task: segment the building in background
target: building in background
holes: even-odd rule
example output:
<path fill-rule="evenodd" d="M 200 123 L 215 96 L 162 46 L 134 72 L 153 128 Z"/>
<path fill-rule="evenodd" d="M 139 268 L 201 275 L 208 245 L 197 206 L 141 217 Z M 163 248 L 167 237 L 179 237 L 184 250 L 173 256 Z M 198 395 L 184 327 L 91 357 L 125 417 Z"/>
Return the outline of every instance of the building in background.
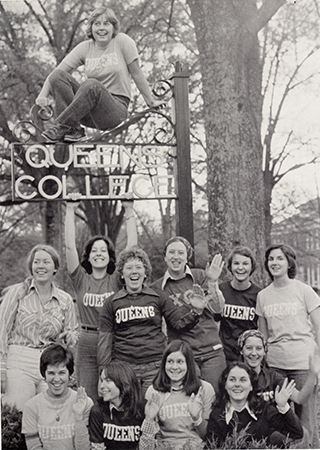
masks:
<path fill-rule="evenodd" d="M 298 207 L 298 213 L 273 225 L 271 235 L 272 243 L 282 242 L 293 247 L 297 253 L 298 263 L 298 269 L 297 278 L 313 287 L 316 291 L 320 293 L 320 198 L 316 198 Z"/>

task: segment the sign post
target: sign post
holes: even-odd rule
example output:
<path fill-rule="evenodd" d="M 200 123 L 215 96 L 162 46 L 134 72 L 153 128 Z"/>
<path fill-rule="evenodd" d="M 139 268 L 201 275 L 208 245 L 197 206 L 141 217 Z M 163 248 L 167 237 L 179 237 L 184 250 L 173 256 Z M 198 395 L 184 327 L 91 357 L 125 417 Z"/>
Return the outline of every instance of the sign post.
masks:
<path fill-rule="evenodd" d="M 177 151 L 177 192 L 178 196 L 177 205 L 177 234 L 186 238 L 193 247 L 194 243 L 193 214 L 191 168 L 190 145 L 190 124 L 189 111 L 188 88 L 188 84 L 190 73 L 183 71 L 180 62 L 176 62 L 174 75 L 171 77 L 174 81 L 174 92 L 175 118 L 175 127 Z"/>

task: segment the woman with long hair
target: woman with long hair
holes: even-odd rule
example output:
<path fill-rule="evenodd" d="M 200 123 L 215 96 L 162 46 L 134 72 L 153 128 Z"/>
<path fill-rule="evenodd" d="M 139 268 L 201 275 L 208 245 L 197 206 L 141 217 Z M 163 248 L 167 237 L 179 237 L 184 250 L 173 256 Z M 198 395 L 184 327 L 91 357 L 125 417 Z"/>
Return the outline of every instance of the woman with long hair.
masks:
<path fill-rule="evenodd" d="M 309 359 L 313 357 L 315 351 L 319 352 L 320 336 L 320 298 L 311 287 L 295 278 L 297 270 L 296 255 L 293 249 L 287 245 L 279 243 L 270 246 L 265 252 L 265 267 L 272 281 L 270 285 L 258 293 L 256 313 L 259 317 L 259 328 L 267 338 L 268 347 L 267 360 L 268 364 L 283 376 L 295 381 L 297 390 L 301 390 L 309 375 Z M 295 404 L 295 410 L 303 425 L 309 433 L 309 446 L 315 448 L 320 447 L 317 425 L 317 383 L 315 383 L 314 389 L 307 402 L 302 405 Z"/>
<path fill-rule="evenodd" d="M 190 449 L 198 450 L 203 447 L 206 434 L 207 423 L 215 396 L 214 390 L 210 383 L 200 379 L 190 345 L 186 342 L 179 340 L 174 340 L 165 348 L 158 373 L 146 393 L 147 403 L 145 409 L 145 420 L 142 426 L 142 435 L 140 441 L 140 450 L 151 450 L 156 448 L 156 442 L 155 435 L 160 432 L 159 441 L 170 448 L 177 450 L 181 449 L 188 443 Z"/>
<path fill-rule="evenodd" d="M 123 361 L 113 361 L 106 365 L 100 374 L 100 391 L 102 396 L 91 410 L 89 421 L 89 431 L 92 450 L 99 450 L 110 449 L 125 450 L 138 449 L 142 420 L 143 422 L 143 404 L 140 385 L 136 376 L 130 365 Z"/>
<path fill-rule="evenodd" d="M 208 423 L 206 439 L 208 448 L 214 443 L 218 448 L 224 445 L 225 440 L 235 432 L 239 432 L 245 428 L 248 441 L 253 439 L 260 440 L 266 438 L 272 444 L 283 445 L 283 440 L 287 435 L 294 439 L 302 439 L 303 433 L 301 423 L 288 404 L 288 400 L 294 389 L 294 382 L 285 381 L 281 389 L 277 387 L 275 391 L 275 397 L 276 407 L 257 396 L 255 374 L 245 363 L 232 361 L 224 371 L 221 377 L 216 401 L 212 409 Z"/>

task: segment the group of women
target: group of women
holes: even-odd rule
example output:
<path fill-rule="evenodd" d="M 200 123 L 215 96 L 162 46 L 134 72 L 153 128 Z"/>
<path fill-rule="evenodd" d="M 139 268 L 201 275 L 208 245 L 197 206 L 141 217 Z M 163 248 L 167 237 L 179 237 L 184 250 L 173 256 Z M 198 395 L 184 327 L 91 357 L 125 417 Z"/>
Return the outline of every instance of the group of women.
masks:
<path fill-rule="evenodd" d="M 177 236 L 166 242 L 164 253 L 167 269 L 163 277 L 150 284 L 151 266 L 147 254 L 138 246 L 132 201 L 123 202 L 127 229 L 127 247 L 116 262 L 113 244 L 105 236 L 96 236 L 89 240 L 80 260 L 76 249 L 75 212 L 78 202 L 71 201 L 66 204 L 65 232 L 67 265 L 75 291 L 80 328 L 77 324 L 75 307 L 70 295 L 57 288 L 53 281 L 59 266 L 59 258 L 52 246 L 38 245 L 30 253 L 27 264 L 32 277 L 5 290 L 0 307 L 2 326 L 0 331 L 5 390 L 3 401 L 24 410 L 23 429 L 29 449 L 45 448 L 61 448 L 61 438 L 68 449 L 153 449 L 159 445 L 177 449 L 187 445 L 195 449 L 221 445 L 232 436 L 233 431 L 245 429 L 251 438 L 266 438 L 275 445 L 282 445 L 287 438 L 304 440 L 305 446 L 317 448 L 316 406 L 318 361 L 316 344 L 320 327 L 318 322 L 320 299 L 312 289 L 294 278 L 296 271 L 295 255 L 291 248 L 282 244 L 273 245 L 266 251 L 266 267 L 273 282 L 262 291 L 249 280 L 256 264 L 252 251 L 245 247 L 235 247 L 227 259 L 227 266 L 232 276 L 231 281 L 219 285 L 218 281 L 224 265 L 221 255 L 216 255 L 204 270 L 190 268 L 188 262 L 192 255 L 191 245 L 185 238 Z M 76 348 L 76 378 L 79 386 L 77 395 L 67 387 L 73 371 L 73 354 L 65 347 Z M 294 401 L 295 413 L 288 405 Z"/>
<path fill-rule="evenodd" d="M 123 202 L 127 232 L 127 247 L 116 262 L 114 246 L 108 237 L 96 236 L 88 241 L 80 259 L 76 247 L 75 214 L 76 202 L 70 200 L 66 207 L 65 232 L 67 265 L 75 292 L 76 308 L 71 296 L 55 285 L 54 278 L 60 264 L 57 252 L 49 245 L 36 245 L 28 256 L 29 278 L 4 290 L 0 307 L 0 341 L 2 401 L 23 409 L 23 427 L 28 449 L 75 450 L 183 448 L 195 449 L 222 446 L 238 431 L 246 430 L 245 440 L 267 438 L 270 443 L 281 447 L 287 439 L 304 439 L 305 446 L 319 448 L 316 414 L 317 379 L 320 336 L 320 298 L 310 287 L 295 279 L 296 263 L 294 251 L 286 245 L 277 244 L 267 248 L 265 266 L 272 280 L 268 287 L 262 290 L 249 279 L 256 267 L 255 257 L 248 247 L 236 247 L 226 261 L 233 279 L 218 285 L 224 264 L 221 254 L 215 256 L 205 270 L 188 267 L 193 250 L 188 240 L 178 236 L 172 238 L 165 244 L 164 255 L 167 269 L 163 277 L 150 284 L 152 267 L 146 253 L 137 247 L 137 236 L 132 201 Z M 41 107 L 55 102 L 56 123 L 42 134 L 50 142 L 79 140 L 86 135 L 82 125 L 104 130 L 116 126 L 126 118 L 130 97 L 130 76 L 134 81 L 149 107 L 157 107 L 162 103 L 154 99 L 139 65 L 137 49 L 132 39 L 119 31 L 119 23 L 112 9 L 101 7 L 93 12 L 87 23 L 87 40 L 76 47 L 47 78 L 36 102 Z M 71 72 L 83 64 L 88 79 L 80 85 L 72 76 Z M 70 389 L 69 382 L 74 370 L 74 350 L 78 391 Z M 294 412 L 288 402 L 294 402 Z"/>

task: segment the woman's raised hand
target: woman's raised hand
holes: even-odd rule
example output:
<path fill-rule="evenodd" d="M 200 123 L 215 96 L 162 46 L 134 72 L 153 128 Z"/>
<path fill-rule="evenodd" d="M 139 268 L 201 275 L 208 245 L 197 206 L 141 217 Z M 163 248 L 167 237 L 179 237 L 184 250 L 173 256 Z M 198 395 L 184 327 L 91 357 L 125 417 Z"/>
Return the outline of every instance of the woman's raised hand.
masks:
<path fill-rule="evenodd" d="M 71 208 L 75 210 L 78 206 L 79 206 L 82 195 L 81 193 L 77 192 L 72 192 L 74 193 L 69 193 L 66 197 L 66 204 L 68 208 Z"/>
<path fill-rule="evenodd" d="M 201 416 L 201 414 L 203 407 L 203 402 L 201 392 L 202 394 L 202 385 L 198 390 L 197 394 L 192 393 L 189 399 L 187 407 L 193 422 L 197 422 Z"/>
<path fill-rule="evenodd" d="M 77 396 L 76 401 L 73 405 L 73 411 L 75 415 L 76 420 L 83 420 L 83 414 L 85 410 L 87 402 L 87 395 L 84 387 L 79 387 L 77 390 Z"/>
<path fill-rule="evenodd" d="M 151 397 L 147 402 L 145 406 L 145 416 L 147 420 L 152 421 L 155 419 L 159 411 L 161 406 L 160 401 L 160 395 L 157 393 L 153 393 Z"/>
<path fill-rule="evenodd" d="M 279 408 L 283 408 L 287 405 L 288 400 L 295 390 L 296 384 L 294 380 L 288 381 L 288 378 L 286 378 L 283 383 L 281 389 L 279 385 L 278 385 L 275 390 L 275 400 Z"/>
<path fill-rule="evenodd" d="M 211 262 L 211 264 L 208 262 L 205 269 L 207 280 L 212 282 L 216 282 L 219 278 L 221 274 L 222 270 L 224 266 L 224 262 L 222 258 L 221 254 L 216 254 L 213 258 Z"/>

